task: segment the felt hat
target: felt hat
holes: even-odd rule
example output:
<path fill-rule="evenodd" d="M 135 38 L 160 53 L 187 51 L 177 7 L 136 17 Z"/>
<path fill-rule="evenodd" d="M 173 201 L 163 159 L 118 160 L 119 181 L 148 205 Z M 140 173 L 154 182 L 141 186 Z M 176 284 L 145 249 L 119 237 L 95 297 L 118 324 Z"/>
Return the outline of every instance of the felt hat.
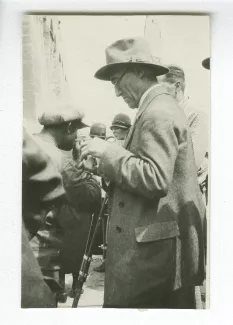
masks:
<path fill-rule="evenodd" d="M 148 66 L 154 70 L 155 76 L 166 74 L 170 70 L 160 64 L 160 60 L 152 54 L 150 46 L 147 40 L 138 36 L 137 38 L 131 38 L 123 39 L 119 40 L 107 47 L 105 52 L 106 56 L 106 64 L 98 70 L 95 74 L 95 76 L 97 79 L 109 81 L 113 73 L 115 73 L 120 67 L 133 66 Z"/>

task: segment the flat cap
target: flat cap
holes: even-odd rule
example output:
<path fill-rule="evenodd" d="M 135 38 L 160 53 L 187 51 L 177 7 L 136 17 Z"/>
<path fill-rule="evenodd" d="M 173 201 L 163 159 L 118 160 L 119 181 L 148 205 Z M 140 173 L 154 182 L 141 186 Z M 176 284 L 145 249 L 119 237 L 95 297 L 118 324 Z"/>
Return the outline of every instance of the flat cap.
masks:
<path fill-rule="evenodd" d="M 75 108 L 72 105 L 68 104 L 62 105 L 57 105 L 44 111 L 38 118 L 38 120 L 41 125 L 48 126 L 60 125 L 74 121 L 80 121 L 80 128 L 89 126 L 82 122 L 83 117 L 84 119 L 84 114 L 82 111 Z"/>

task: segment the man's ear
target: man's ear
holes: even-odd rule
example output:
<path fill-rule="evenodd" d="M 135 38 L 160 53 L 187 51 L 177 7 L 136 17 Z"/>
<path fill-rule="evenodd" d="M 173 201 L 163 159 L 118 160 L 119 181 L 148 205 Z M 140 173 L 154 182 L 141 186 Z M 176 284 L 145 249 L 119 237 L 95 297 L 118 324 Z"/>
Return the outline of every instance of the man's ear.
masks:
<path fill-rule="evenodd" d="M 182 90 L 181 84 L 182 83 L 178 81 L 175 83 L 175 87 L 176 91 L 178 91 Z"/>

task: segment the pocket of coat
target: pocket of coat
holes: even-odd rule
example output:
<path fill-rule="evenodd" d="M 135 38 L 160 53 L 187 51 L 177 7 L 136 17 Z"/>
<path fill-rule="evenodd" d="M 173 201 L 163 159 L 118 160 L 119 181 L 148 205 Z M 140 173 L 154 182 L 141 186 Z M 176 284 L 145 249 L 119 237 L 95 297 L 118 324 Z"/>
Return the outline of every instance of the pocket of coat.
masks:
<path fill-rule="evenodd" d="M 157 241 L 172 238 L 177 237 L 181 234 L 180 233 L 178 225 L 176 221 L 172 221 L 168 222 L 156 222 L 152 224 L 140 227 L 135 228 L 135 232 L 136 240 L 139 243 L 144 243 Z"/>

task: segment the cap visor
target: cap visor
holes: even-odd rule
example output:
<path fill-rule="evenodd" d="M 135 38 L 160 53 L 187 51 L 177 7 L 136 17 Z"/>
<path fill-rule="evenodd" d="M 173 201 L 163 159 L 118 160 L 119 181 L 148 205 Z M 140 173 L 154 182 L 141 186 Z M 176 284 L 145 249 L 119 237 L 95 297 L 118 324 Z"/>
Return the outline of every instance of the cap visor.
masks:
<path fill-rule="evenodd" d="M 125 129 L 127 129 L 131 127 L 131 126 L 115 125 L 113 125 L 110 127 L 111 131 L 114 127 Z"/>

